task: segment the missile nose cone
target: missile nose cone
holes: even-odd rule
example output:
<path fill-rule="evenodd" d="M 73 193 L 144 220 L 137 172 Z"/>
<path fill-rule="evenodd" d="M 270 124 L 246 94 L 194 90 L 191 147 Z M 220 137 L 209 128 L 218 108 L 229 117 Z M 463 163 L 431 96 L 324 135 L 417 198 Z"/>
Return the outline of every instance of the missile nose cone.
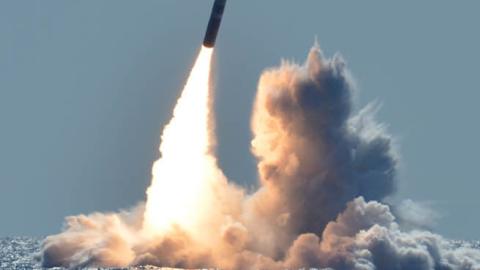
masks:
<path fill-rule="evenodd" d="M 226 0 L 215 0 L 211 13 L 206 33 L 204 39 L 203 45 L 206 47 L 210 48 L 214 47 L 220 26 L 222 18 L 226 3 Z"/>

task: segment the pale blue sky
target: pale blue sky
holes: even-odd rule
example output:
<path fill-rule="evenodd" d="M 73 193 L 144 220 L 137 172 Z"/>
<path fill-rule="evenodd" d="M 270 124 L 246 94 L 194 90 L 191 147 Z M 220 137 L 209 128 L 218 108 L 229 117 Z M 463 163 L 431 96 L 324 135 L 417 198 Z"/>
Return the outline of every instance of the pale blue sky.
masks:
<path fill-rule="evenodd" d="M 168 119 L 202 40 L 212 1 L 166 0 L 91 0 L 75 1 L 53 0 L 2 0 L 0 4 L 0 235 L 43 235 L 58 232 L 65 215 L 113 210 L 132 206 L 143 199 L 144 191 L 150 180 L 150 166 L 156 158 L 161 129 Z M 431 204 L 442 215 L 435 230 L 454 238 L 479 239 L 480 217 L 477 213 L 480 206 L 478 177 L 480 144 L 479 114 L 480 37 L 478 33 L 480 1 L 355 1 L 229 0 L 218 41 L 217 60 L 217 99 L 219 151 L 221 165 L 230 178 L 251 186 L 256 182 L 255 163 L 249 152 L 249 121 L 257 80 L 262 70 L 279 63 L 282 58 L 303 61 L 316 35 L 327 56 L 339 51 L 344 56 L 358 85 L 357 108 L 377 99 L 384 104 L 378 116 L 399 140 L 402 159 L 398 199 L 409 198 Z"/>

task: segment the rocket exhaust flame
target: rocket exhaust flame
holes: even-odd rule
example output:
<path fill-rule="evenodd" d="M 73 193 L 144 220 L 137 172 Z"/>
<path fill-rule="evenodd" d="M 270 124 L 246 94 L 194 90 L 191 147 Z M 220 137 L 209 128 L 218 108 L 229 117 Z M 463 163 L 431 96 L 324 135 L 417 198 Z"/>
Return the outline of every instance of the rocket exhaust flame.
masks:
<path fill-rule="evenodd" d="M 158 233 L 164 233 L 176 225 L 188 230 L 197 227 L 200 218 L 198 209 L 206 202 L 203 196 L 208 195 L 206 176 L 208 178 L 208 165 L 210 145 L 212 140 L 209 136 L 209 82 L 210 68 L 213 49 L 203 47 L 193 68 L 182 93 L 175 106 L 172 118 L 163 131 L 160 148 L 161 158 L 155 162 L 152 170 L 153 180 L 147 191 L 147 199 L 145 213 L 145 229 Z"/>

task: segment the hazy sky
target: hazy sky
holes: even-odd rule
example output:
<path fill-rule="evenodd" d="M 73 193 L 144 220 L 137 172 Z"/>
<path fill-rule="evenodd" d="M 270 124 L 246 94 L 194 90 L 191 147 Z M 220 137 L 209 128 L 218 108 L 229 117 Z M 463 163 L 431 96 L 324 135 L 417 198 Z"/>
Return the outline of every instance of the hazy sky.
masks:
<path fill-rule="evenodd" d="M 111 211 L 132 206 L 144 199 L 144 192 L 150 181 L 150 166 L 158 156 L 159 135 L 163 126 L 170 117 L 172 108 L 197 53 L 205 30 L 212 1 L 170 0 L 86 0 L 80 1 L 46 0 L 2 0 L 0 4 L 0 236 L 17 235 L 42 235 L 59 232 L 64 216 L 95 211 Z M 479 193 L 480 135 L 479 116 L 480 38 L 478 34 L 480 1 L 395 1 L 245 0 L 229 0 L 218 42 L 216 61 L 216 105 L 220 163 L 229 178 L 248 186 L 256 184 L 255 162 L 249 152 L 251 108 L 259 75 L 264 69 L 278 64 L 282 58 L 303 61 L 316 36 L 327 56 L 339 51 L 346 60 L 358 86 L 357 109 L 375 99 L 384 104 L 378 116 L 398 139 L 402 159 L 397 200 L 410 198 L 430 205 L 441 215 L 434 230 L 454 238 L 480 239 Z"/>

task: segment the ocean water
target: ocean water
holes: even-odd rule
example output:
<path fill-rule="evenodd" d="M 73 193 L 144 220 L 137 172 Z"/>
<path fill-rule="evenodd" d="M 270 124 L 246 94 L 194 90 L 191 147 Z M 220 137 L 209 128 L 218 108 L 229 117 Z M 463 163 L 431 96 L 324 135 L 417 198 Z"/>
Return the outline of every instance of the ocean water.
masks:
<path fill-rule="evenodd" d="M 40 262 L 35 259 L 35 255 L 39 253 L 40 247 L 41 239 L 37 238 L 19 237 L 9 237 L 5 238 L 0 238 L 0 269 L 40 269 Z"/>

